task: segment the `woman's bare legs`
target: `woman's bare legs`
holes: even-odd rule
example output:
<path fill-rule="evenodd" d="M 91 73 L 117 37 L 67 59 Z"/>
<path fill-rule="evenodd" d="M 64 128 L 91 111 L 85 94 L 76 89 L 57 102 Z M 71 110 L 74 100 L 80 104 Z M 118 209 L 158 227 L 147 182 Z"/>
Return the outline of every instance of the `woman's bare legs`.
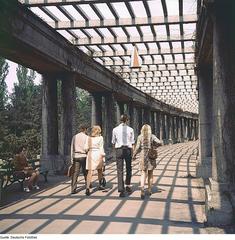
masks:
<path fill-rule="evenodd" d="M 144 188 L 146 180 L 147 174 L 147 170 L 145 171 L 146 170 L 142 170 L 141 173 L 140 181 L 141 193 L 141 199 L 144 199 Z"/>
<path fill-rule="evenodd" d="M 30 177 L 29 181 L 28 182 L 28 188 L 31 189 L 32 189 L 34 185 L 36 185 L 37 182 L 39 177 L 39 172 L 38 171 L 34 171 Z"/>
<path fill-rule="evenodd" d="M 89 189 L 90 191 L 90 185 L 92 180 L 93 170 L 88 170 L 87 177 L 86 187 L 87 191 L 86 189 L 86 195 L 91 195 L 90 194 Z M 89 191 L 89 194 L 88 193 Z"/>
<path fill-rule="evenodd" d="M 98 180 L 100 181 L 102 179 L 103 175 L 102 169 L 97 169 L 98 175 Z"/>
<path fill-rule="evenodd" d="M 150 195 L 152 194 L 152 190 L 153 178 L 153 170 L 148 170 L 148 191 Z"/>
<path fill-rule="evenodd" d="M 105 189 L 103 185 L 102 187 L 102 181 L 101 183 L 103 176 L 103 172 L 102 167 L 101 169 L 97 169 L 98 174 L 99 186 L 99 190 L 104 190 Z"/>

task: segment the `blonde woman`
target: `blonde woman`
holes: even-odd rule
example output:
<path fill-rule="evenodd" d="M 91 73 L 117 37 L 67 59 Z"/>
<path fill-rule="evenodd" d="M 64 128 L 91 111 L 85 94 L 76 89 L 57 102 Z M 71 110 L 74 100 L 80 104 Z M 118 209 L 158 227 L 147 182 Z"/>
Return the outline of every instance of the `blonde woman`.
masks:
<path fill-rule="evenodd" d="M 156 167 L 156 159 L 150 159 L 148 156 L 149 149 L 151 148 L 151 144 L 162 145 L 162 143 L 153 133 L 152 135 L 151 126 L 147 124 L 142 125 L 141 133 L 137 139 L 137 143 L 134 150 L 133 154 L 133 158 L 137 157 L 136 156 L 138 152 L 139 154 L 138 158 L 139 160 L 139 168 L 141 172 L 140 182 L 141 192 L 141 199 L 144 199 L 145 195 L 144 188 L 147 176 L 148 178 L 148 191 L 150 196 L 152 193 L 153 175 L 153 171 Z"/>
<path fill-rule="evenodd" d="M 87 175 L 86 190 L 86 195 L 89 196 L 90 194 L 90 186 L 92 179 L 93 171 L 96 170 L 98 171 L 99 187 L 100 190 L 103 189 L 101 182 L 103 177 L 103 172 L 102 172 L 105 155 L 104 150 L 103 142 L 103 138 L 101 135 L 101 130 L 100 126 L 96 125 L 92 127 L 91 132 L 91 136 L 87 138 L 86 145 L 86 150 L 88 151 L 86 161 L 86 168 L 88 171 Z"/>

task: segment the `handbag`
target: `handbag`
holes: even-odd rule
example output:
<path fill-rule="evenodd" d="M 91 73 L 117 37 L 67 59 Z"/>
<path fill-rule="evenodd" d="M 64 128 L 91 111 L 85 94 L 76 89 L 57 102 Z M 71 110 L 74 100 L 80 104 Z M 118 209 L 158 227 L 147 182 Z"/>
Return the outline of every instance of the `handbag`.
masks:
<path fill-rule="evenodd" d="M 68 169 L 67 175 L 68 177 L 72 177 L 73 173 L 74 175 L 75 169 L 75 165 L 73 164 L 71 164 Z"/>
<path fill-rule="evenodd" d="M 158 156 L 157 146 L 153 144 L 152 140 L 151 143 L 151 147 L 148 152 L 148 157 L 151 161 L 151 159 L 156 159 Z"/>

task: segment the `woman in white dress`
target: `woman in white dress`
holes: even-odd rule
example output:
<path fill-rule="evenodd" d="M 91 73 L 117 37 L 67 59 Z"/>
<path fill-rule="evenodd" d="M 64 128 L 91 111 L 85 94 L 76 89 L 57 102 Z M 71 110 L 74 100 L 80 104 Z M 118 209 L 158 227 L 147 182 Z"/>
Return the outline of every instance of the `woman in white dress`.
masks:
<path fill-rule="evenodd" d="M 96 170 L 98 171 L 99 186 L 99 190 L 103 190 L 104 189 L 102 186 L 101 182 L 103 177 L 103 173 L 102 171 L 105 158 L 103 138 L 101 135 L 101 130 L 100 126 L 96 125 L 94 127 L 93 125 L 91 132 L 91 136 L 87 138 L 86 145 L 85 147 L 88 152 L 87 154 L 86 163 L 86 168 L 88 171 L 87 175 L 86 190 L 86 195 L 90 196 L 90 186 L 92 179 L 93 171 Z"/>

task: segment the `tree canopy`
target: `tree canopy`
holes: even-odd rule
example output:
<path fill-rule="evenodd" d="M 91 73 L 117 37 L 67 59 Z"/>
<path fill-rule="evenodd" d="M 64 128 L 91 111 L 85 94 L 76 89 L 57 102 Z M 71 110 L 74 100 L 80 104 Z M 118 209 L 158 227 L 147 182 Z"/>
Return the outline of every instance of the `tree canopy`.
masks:
<path fill-rule="evenodd" d="M 26 145 L 28 148 L 30 157 L 34 157 L 41 153 L 41 127 L 42 97 L 41 84 L 35 85 L 34 81 L 36 76 L 35 72 L 22 66 L 18 65 L 16 72 L 18 82 L 14 83 L 12 94 L 8 94 L 6 81 L 5 80 L 8 73 L 9 66 L 5 59 L 0 58 L 0 133 L 0 158 L 6 159 L 12 157 L 19 146 Z M 85 123 L 90 124 L 91 104 L 90 95 L 85 91 L 81 89 L 77 89 L 76 109 L 77 129 L 80 123 L 84 124 Z M 61 103 L 59 98 L 58 103 L 59 114 L 60 116 Z M 58 96 L 60 96 L 60 90 L 61 84 L 58 84 Z"/>

